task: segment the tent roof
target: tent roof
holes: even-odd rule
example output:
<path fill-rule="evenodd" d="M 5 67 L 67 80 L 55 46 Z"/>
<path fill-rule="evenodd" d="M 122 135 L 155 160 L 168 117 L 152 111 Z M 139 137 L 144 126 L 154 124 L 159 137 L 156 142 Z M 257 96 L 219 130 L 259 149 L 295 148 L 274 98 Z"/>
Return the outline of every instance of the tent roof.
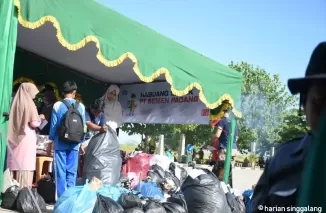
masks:
<path fill-rule="evenodd" d="M 210 108 L 216 108 L 225 100 L 229 100 L 234 107 L 240 101 L 242 82 L 242 74 L 212 60 L 171 40 L 148 28 L 92 0 L 46 0 L 30 0 L 26 1 L 14 0 L 15 4 L 18 9 L 18 20 L 20 24 L 19 28 L 17 45 L 22 48 L 80 72 L 103 82 L 124 84 L 128 83 L 147 82 L 166 79 L 171 85 L 172 92 L 177 95 L 184 95 L 194 88 L 200 89 L 200 100 Z M 241 116 L 235 109 L 236 114 Z"/>

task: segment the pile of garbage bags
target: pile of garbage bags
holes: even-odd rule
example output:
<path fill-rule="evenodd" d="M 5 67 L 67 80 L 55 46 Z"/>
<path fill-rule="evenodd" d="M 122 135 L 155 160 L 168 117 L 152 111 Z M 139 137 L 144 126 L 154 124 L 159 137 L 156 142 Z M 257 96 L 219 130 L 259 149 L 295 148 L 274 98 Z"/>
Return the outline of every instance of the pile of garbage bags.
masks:
<path fill-rule="evenodd" d="M 187 213 L 183 206 L 172 200 L 170 201 L 164 201 L 163 192 L 159 190 L 155 182 L 139 183 L 140 190 L 148 194 L 153 193 L 148 197 L 143 195 L 136 190 L 132 191 L 123 188 L 118 185 L 112 186 L 108 186 L 102 185 L 101 181 L 94 177 L 93 180 L 83 186 L 78 186 L 70 188 L 64 192 L 57 202 L 54 208 L 54 213 L 100 213 L 104 212 L 117 213 L 152 213 Z"/>
<path fill-rule="evenodd" d="M 21 189 L 18 182 L 12 179 L 9 170 L 6 170 L 3 175 L 4 179 L 3 186 L 3 190 L 1 194 L 2 201 L 1 206 L 2 208 L 10 210 L 14 210 L 18 211 L 22 213 L 38 213 L 40 209 L 41 212 L 46 211 L 46 204 L 43 198 L 39 194 L 36 189 L 23 188 Z"/>
<path fill-rule="evenodd" d="M 90 173 L 102 181 L 104 186 L 97 191 L 90 192 L 85 189 L 79 189 L 81 196 L 77 192 L 76 197 L 70 195 L 67 197 L 73 201 L 81 199 L 87 199 L 81 207 L 86 208 L 88 202 L 90 206 L 86 209 L 80 209 L 77 204 L 70 208 L 63 208 L 63 212 L 83 212 L 92 211 L 96 207 L 96 212 L 102 212 L 97 208 L 103 208 L 100 206 L 114 206 L 116 212 L 122 211 L 129 212 L 167 212 L 176 213 L 180 212 L 195 213 L 245 213 L 245 206 L 243 201 L 232 192 L 231 188 L 218 180 L 218 179 L 211 171 L 203 169 L 194 169 L 188 174 L 184 168 L 173 162 L 165 156 L 153 155 L 140 153 L 128 159 L 122 169 L 121 174 L 112 169 L 106 173 L 95 175 L 94 171 Z M 121 189 L 125 186 L 125 192 L 119 192 L 117 196 L 113 197 L 113 193 L 103 193 L 104 191 L 113 189 L 112 185 L 117 183 L 117 173 L 121 184 L 114 187 Z M 114 138 L 107 139 L 103 136 L 91 139 L 98 141 L 92 144 L 101 144 L 103 140 L 114 141 Z M 135 201 L 133 205 L 124 205 L 123 202 L 127 195 Z M 100 148 L 93 148 L 92 158 L 96 158 L 95 162 L 107 157 L 98 157 L 95 151 Z M 80 198 L 83 194 L 87 194 L 88 198 Z M 118 152 L 112 152 L 115 156 L 119 156 Z M 109 149 L 106 145 L 100 149 Z M 55 212 L 62 212 L 57 207 Z M 101 172 L 100 169 L 93 167 Z M 81 188 L 87 188 L 86 185 Z M 118 161 L 114 161 L 116 165 Z"/>
<path fill-rule="evenodd" d="M 181 187 L 181 190 L 184 196 L 187 206 L 189 213 L 217 213 L 221 212 L 226 213 L 245 213 L 246 209 L 245 205 L 241 197 L 237 196 L 232 188 L 228 185 L 223 182 L 219 181 L 217 177 L 210 171 L 206 169 L 193 169 L 188 176 Z"/>
<path fill-rule="evenodd" d="M 38 194 L 36 189 L 32 189 L 26 188 L 20 189 L 19 186 L 14 185 L 14 186 L 9 187 L 3 194 L 2 192 L 2 207 L 6 209 L 12 210 L 16 210 L 22 213 L 38 213 L 40 209 L 41 212 L 48 210 L 46 208 L 46 204 L 43 198 Z"/>

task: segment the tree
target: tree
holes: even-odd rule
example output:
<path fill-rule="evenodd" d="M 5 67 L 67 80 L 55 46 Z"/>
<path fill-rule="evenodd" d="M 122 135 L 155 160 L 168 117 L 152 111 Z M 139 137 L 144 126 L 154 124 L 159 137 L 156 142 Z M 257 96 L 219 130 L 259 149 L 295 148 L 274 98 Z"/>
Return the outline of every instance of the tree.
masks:
<path fill-rule="evenodd" d="M 241 101 L 241 111 L 244 117 L 243 119 L 239 120 L 239 139 L 238 143 L 240 148 L 249 148 L 251 142 L 256 142 L 261 149 L 267 149 L 274 144 L 281 140 L 280 132 L 282 131 L 282 125 L 284 118 L 284 113 L 286 110 L 295 106 L 296 97 L 289 95 L 285 86 L 280 80 L 278 75 L 271 75 L 261 68 L 249 64 L 245 62 L 237 63 L 231 62 L 230 67 L 238 71 L 243 73 L 243 85 Z"/>
<path fill-rule="evenodd" d="M 299 137 L 306 133 L 309 129 L 309 128 L 305 120 L 304 116 L 299 116 L 299 110 L 293 109 L 291 109 L 284 113 L 283 119 L 283 123 L 282 128 L 279 134 L 281 138 L 282 139 L 278 142 L 281 143 L 294 139 L 295 137 Z"/>
<path fill-rule="evenodd" d="M 151 133 L 154 137 L 158 137 L 162 133 L 165 137 L 165 144 L 174 150 L 177 150 L 179 145 L 180 134 L 185 134 L 187 143 L 188 144 L 200 145 L 208 143 L 210 141 L 212 132 L 211 131 L 211 127 L 208 125 L 181 125 L 153 124 L 123 124 L 122 130 L 128 133 L 129 135 L 138 134 L 144 135 L 146 133 Z"/>

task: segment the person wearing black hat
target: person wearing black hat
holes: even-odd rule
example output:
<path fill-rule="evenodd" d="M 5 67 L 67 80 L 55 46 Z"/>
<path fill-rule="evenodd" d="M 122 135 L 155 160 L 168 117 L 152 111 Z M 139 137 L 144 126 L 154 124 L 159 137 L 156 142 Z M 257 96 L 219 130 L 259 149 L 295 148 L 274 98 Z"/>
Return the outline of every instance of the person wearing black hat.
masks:
<path fill-rule="evenodd" d="M 269 162 L 256 186 L 253 196 L 251 210 L 252 213 L 265 212 L 295 212 L 294 206 L 296 206 L 298 193 L 300 189 L 301 177 L 307 154 L 311 144 L 310 142 L 317 129 L 317 125 L 321 116 L 322 111 L 326 108 L 326 42 L 322 42 L 317 46 L 313 52 L 306 71 L 305 78 L 288 79 L 288 86 L 290 91 L 293 95 L 300 94 L 300 109 L 303 107 L 307 123 L 310 127 L 311 131 L 301 137 L 284 143 L 279 149 L 273 158 Z"/>

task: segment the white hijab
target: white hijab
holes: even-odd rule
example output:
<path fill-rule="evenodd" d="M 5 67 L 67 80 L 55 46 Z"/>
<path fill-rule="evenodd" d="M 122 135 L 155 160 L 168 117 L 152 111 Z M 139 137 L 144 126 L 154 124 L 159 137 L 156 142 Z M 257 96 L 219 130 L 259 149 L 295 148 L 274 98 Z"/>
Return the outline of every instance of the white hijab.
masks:
<path fill-rule="evenodd" d="M 122 109 L 121 105 L 118 100 L 118 96 L 120 91 L 119 87 L 115 85 L 110 85 L 110 86 L 104 96 L 102 97 L 104 101 L 104 111 L 106 122 L 107 123 L 111 126 L 110 127 L 114 129 L 114 130 L 122 125 Z M 109 93 L 113 92 L 114 90 L 116 93 L 116 99 L 112 101 L 108 100 L 108 97 L 107 97 Z"/>

